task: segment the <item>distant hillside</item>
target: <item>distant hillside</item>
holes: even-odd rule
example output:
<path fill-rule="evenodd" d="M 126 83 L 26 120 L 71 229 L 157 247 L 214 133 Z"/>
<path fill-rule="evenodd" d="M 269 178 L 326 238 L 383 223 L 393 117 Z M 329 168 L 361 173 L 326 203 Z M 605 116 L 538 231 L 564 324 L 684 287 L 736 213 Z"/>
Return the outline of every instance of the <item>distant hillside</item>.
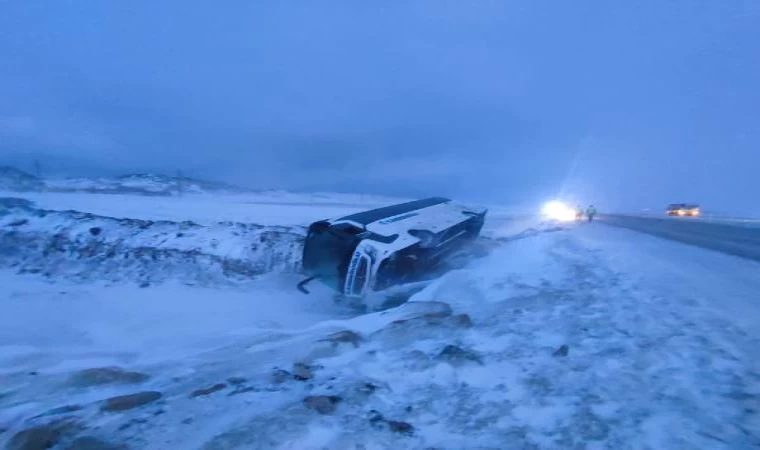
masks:
<path fill-rule="evenodd" d="M 74 178 L 42 179 L 21 170 L 3 165 L 0 169 L 0 190 L 20 192 L 38 191 L 43 192 L 76 192 L 110 194 L 128 194 L 165 196 L 195 193 L 232 193 L 247 192 L 246 189 L 223 183 L 202 180 L 186 177 L 176 177 L 157 174 L 132 174 L 114 177 L 106 177 L 90 178 L 84 177 Z"/>
<path fill-rule="evenodd" d="M 175 177 L 156 174 L 131 174 L 115 177 L 85 178 L 70 178 L 45 180 L 47 191 L 60 192 L 116 193 L 121 194 L 166 195 L 175 195 L 189 193 L 218 193 L 245 192 L 245 189 L 227 184 L 184 177 Z"/>
<path fill-rule="evenodd" d="M 5 166 L 0 166 L 0 190 L 13 191 L 35 191 L 44 190 L 46 184 L 40 179 L 33 175 L 13 167 Z"/>

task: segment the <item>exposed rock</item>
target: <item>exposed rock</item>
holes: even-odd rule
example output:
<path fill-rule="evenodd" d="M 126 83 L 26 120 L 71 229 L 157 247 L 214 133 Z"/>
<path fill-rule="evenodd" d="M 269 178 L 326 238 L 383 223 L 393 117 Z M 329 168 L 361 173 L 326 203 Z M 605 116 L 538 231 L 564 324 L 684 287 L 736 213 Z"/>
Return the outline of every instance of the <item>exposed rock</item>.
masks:
<path fill-rule="evenodd" d="M 84 387 L 107 384 L 134 384 L 143 382 L 149 379 L 149 375 L 143 373 L 132 371 L 127 371 L 118 367 L 103 367 L 99 368 L 93 368 L 80 371 L 71 376 L 70 383 L 77 386 Z"/>
<path fill-rule="evenodd" d="M 57 444 L 60 439 L 66 434 L 73 432 L 78 423 L 74 420 L 68 419 L 63 419 L 46 424 L 28 428 L 17 433 L 9 440 L 5 447 L 6 450 L 42 450 L 50 448 Z"/>
<path fill-rule="evenodd" d="M 324 415 L 333 413 L 337 407 L 337 404 L 342 400 L 341 397 L 332 395 L 317 395 L 313 396 L 308 396 L 304 398 L 303 403 L 305 406 L 318 412 L 319 413 Z"/>
<path fill-rule="evenodd" d="M 65 449 L 70 450 L 128 450 L 127 446 L 123 444 L 113 444 L 95 437 L 89 436 L 84 436 L 76 439 Z"/>
<path fill-rule="evenodd" d="M 130 428 L 134 425 L 137 425 L 147 423 L 147 419 L 141 418 L 136 418 L 138 419 L 133 419 L 126 423 L 121 425 L 118 429 L 121 431 L 123 431 Z"/>
<path fill-rule="evenodd" d="M 53 427 L 45 425 L 46 426 L 37 426 L 21 431 L 14 435 L 6 445 L 6 450 L 44 450 L 53 447 L 58 441 L 61 435 L 60 431 Z"/>
<path fill-rule="evenodd" d="M 309 365 L 302 362 L 298 362 L 293 365 L 293 369 L 292 373 L 294 378 L 299 381 L 306 381 L 313 378 L 313 368 Z"/>
<path fill-rule="evenodd" d="M 7 226 L 11 227 L 15 227 L 24 225 L 28 223 L 28 220 L 26 219 L 17 219 L 19 220 L 15 220 L 9 223 L 8 224 Z"/>
<path fill-rule="evenodd" d="M 153 391 L 145 391 L 137 393 L 109 398 L 101 405 L 101 411 L 111 412 L 124 411 L 139 407 L 159 400 L 162 396 L 161 392 Z"/>
<path fill-rule="evenodd" d="M 193 418 L 186 418 L 182 420 L 181 423 L 187 425 L 191 424 L 195 421 L 194 420 Z"/>
<path fill-rule="evenodd" d="M 240 386 L 239 387 L 232 391 L 228 396 L 232 396 L 250 392 L 258 392 L 258 389 L 255 388 L 250 386 L 246 387 Z"/>
<path fill-rule="evenodd" d="M 196 390 L 191 393 L 190 396 L 192 398 L 209 395 L 224 389 L 228 386 L 224 383 L 218 383 L 208 387 Z"/>
<path fill-rule="evenodd" d="M 438 326 L 447 324 L 451 318 L 452 312 L 451 308 L 448 304 L 441 302 L 421 302 L 414 308 L 409 308 L 413 310 L 406 314 L 403 318 L 392 321 L 384 328 L 374 332 L 372 336 L 385 333 L 389 331 L 394 332 L 419 329 L 424 326 Z"/>
<path fill-rule="evenodd" d="M 563 345 L 553 352 L 553 356 L 558 357 L 564 357 L 568 355 L 569 353 L 569 349 L 568 345 Z"/>
<path fill-rule="evenodd" d="M 414 428 L 410 423 L 400 421 L 388 420 L 387 424 L 389 428 L 392 432 L 404 434 L 413 434 Z"/>
<path fill-rule="evenodd" d="M 391 420 L 387 420 L 381 413 L 376 410 L 370 410 L 368 414 L 368 419 L 371 426 L 375 428 L 382 428 L 386 425 L 390 431 L 402 434 L 412 434 L 414 431 L 414 427 L 410 424 L 406 422 Z"/>
<path fill-rule="evenodd" d="M 387 329 L 395 330 L 411 325 L 424 322 L 418 318 L 412 318 L 410 319 L 403 319 L 395 320 L 391 322 L 383 329 L 376 331 L 373 335 L 381 333 Z"/>
<path fill-rule="evenodd" d="M 89 230 L 90 234 L 93 236 L 97 236 L 101 234 L 102 230 L 100 227 L 91 227 Z"/>
<path fill-rule="evenodd" d="M 231 377 L 227 379 L 228 383 L 234 386 L 238 386 L 243 384 L 246 383 L 247 379 L 243 377 Z"/>
<path fill-rule="evenodd" d="M 380 427 L 381 426 L 385 423 L 385 419 L 382 414 L 375 410 L 371 410 L 368 415 L 368 419 L 370 423 L 370 425 L 376 428 Z"/>
<path fill-rule="evenodd" d="M 287 381 L 294 375 L 283 369 L 275 369 L 272 375 L 272 382 L 277 384 L 281 384 Z"/>
<path fill-rule="evenodd" d="M 343 330 L 332 334 L 321 340 L 323 341 L 330 342 L 336 345 L 343 343 L 347 343 L 352 345 L 355 347 L 359 347 L 360 343 L 364 341 L 363 337 L 359 334 L 351 330 Z"/>
<path fill-rule="evenodd" d="M 448 361 L 452 363 L 457 364 L 472 362 L 482 365 L 483 363 L 479 355 L 471 350 L 467 350 L 455 345 L 447 345 L 438 355 L 436 359 Z"/>

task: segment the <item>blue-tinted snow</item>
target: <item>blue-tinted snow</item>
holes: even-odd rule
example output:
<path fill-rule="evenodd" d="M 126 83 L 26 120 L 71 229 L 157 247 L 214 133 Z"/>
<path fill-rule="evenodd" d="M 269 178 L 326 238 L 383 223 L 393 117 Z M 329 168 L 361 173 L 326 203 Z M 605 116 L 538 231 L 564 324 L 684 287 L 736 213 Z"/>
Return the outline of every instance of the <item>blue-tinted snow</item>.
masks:
<path fill-rule="evenodd" d="M 350 310 L 334 304 L 328 291 L 318 289 L 309 297 L 289 289 L 290 275 L 269 274 L 245 288 L 197 288 L 166 283 L 146 288 L 40 279 L 3 272 L 5 316 L 0 317 L 0 357 L 1 365 L 0 426 L 11 429 L 0 435 L 0 444 L 23 427 L 44 419 L 29 419 L 64 404 L 81 404 L 85 409 L 72 414 L 92 428 L 87 432 L 138 448 L 446 448 L 667 448 L 740 449 L 760 445 L 758 413 L 760 393 L 760 301 L 760 264 L 595 223 L 560 227 L 494 216 L 485 233 L 503 240 L 489 256 L 431 283 L 408 302 L 392 309 L 349 317 Z M 151 379 L 139 385 L 74 388 L 64 382 L 73 370 L 110 364 L 151 374 Z M 97 412 L 100 399 L 141 390 L 160 390 L 164 402 L 113 416 Z M 302 405 L 304 396 L 321 394 L 340 395 L 343 399 L 333 414 L 320 415 Z M 314 364 L 312 380 L 273 382 L 274 367 L 290 370 L 297 360 Z M 415 428 L 411 436 L 390 431 L 386 422 L 369 420 L 373 409 L 389 420 L 408 422 Z M 348 329 L 362 335 L 358 346 L 325 341 L 332 333 Z M 206 397 L 190 398 L 191 391 L 222 382 L 228 386 Z M 238 393 L 228 377 L 245 377 L 246 391 Z M 554 354 L 565 344 L 568 354 Z"/>

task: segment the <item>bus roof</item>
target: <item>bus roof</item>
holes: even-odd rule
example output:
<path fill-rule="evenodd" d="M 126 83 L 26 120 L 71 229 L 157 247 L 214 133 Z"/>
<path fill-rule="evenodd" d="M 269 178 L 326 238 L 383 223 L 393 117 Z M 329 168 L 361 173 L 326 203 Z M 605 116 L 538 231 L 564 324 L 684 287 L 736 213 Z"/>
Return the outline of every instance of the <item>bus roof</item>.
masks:
<path fill-rule="evenodd" d="M 342 220 L 351 221 L 365 226 L 383 219 L 418 210 L 424 208 L 452 201 L 450 199 L 442 197 L 431 197 L 423 199 L 408 202 L 357 213 L 339 218 L 338 220 Z"/>

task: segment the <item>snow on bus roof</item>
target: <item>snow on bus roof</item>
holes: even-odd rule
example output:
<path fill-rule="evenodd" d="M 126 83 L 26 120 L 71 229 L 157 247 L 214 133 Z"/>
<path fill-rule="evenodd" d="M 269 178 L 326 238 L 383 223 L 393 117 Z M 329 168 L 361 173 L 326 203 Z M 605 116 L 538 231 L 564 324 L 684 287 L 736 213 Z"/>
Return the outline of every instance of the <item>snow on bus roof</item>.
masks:
<path fill-rule="evenodd" d="M 450 199 L 442 197 L 432 197 L 408 202 L 379 208 L 361 212 L 342 217 L 337 220 L 351 221 L 365 226 L 383 219 L 418 210 L 424 208 L 444 203 L 450 202 Z"/>

